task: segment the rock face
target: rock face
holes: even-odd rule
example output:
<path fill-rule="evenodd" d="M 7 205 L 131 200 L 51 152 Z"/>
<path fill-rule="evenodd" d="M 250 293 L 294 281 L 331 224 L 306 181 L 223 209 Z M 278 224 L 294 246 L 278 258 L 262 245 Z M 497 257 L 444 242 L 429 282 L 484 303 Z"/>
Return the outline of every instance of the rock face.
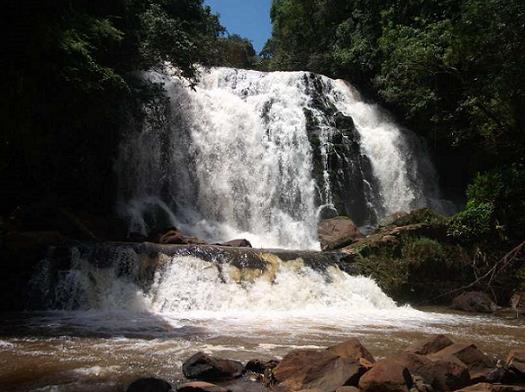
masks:
<path fill-rule="evenodd" d="M 243 372 L 243 366 L 240 362 L 236 361 L 212 357 L 204 353 L 199 352 L 184 362 L 182 369 L 185 377 L 189 379 L 198 379 L 204 381 L 215 381 L 230 380 L 241 376 Z"/>
<path fill-rule="evenodd" d="M 451 307 L 454 309 L 461 310 L 469 312 L 478 312 L 489 313 L 493 312 L 497 310 L 497 306 L 488 295 L 482 292 L 476 291 L 469 291 L 471 292 L 466 292 L 454 298 Z"/>
<path fill-rule="evenodd" d="M 370 366 L 374 360 L 371 355 L 357 340 L 353 340 L 331 347 L 326 350 L 296 350 L 286 355 L 273 372 L 274 379 L 282 390 L 295 391 L 312 389 L 321 392 L 331 392 L 342 386 L 356 386 L 361 376 L 367 369 L 366 365 Z"/>
<path fill-rule="evenodd" d="M 385 359 L 376 363 L 373 368 L 364 374 L 359 381 L 359 388 L 364 392 L 408 392 L 412 387 L 413 382 L 410 372 L 406 366 L 396 360 L 390 359 Z"/>
<path fill-rule="evenodd" d="M 163 380 L 154 378 L 143 378 L 135 381 L 127 387 L 127 392 L 168 392 L 173 390 L 171 385 L 167 382 Z"/>
<path fill-rule="evenodd" d="M 322 250 L 331 250 L 343 247 L 348 245 L 359 239 L 364 237 L 363 235 L 349 217 L 338 216 L 333 218 L 323 220 L 319 223 L 318 230 L 319 239 L 320 241 Z"/>

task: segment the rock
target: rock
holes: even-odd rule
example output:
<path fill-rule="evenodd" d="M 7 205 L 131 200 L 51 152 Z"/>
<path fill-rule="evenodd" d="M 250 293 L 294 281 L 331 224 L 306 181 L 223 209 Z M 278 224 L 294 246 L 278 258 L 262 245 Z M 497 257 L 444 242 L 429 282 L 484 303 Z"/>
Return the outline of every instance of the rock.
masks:
<path fill-rule="evenodd" d="M 480 383 L 464 388 L 457 390 L 457 392 L 524 392 L 525 388 L 520 386 L 506 385 L 495 385 L 488 383 Z"/>
<path fill-rule="evenodd" d="M 454 298 L 451 307 L 454 309 L 461 310 L 469 312 L 474 312 L 491 313 L 497 310 L 497 306 L 487 294 L 482 292 L 476 291 L 469 291 L 471 292 L 466 292 Z"/>
<path fill-rule="evenodd" d="M 411 389 L 413 384 L 411 375 L 409 370 L 398 361 L 391 359 L 385 359 L 375 363 L 372 369 L 366 372 L 359 381 L 359 388 L 364 392 L 407 392 Z"/>
<path fill-rule="evenodd" d="M 323 220 L 319 223 L 318 230 L 319 239 L 320 241 L 322 250 L 331 250 L 344 247 L 356 241 L 356 240 L 364 237 L 363 235 L 355 225 L 350 218 L 341 216 Z"/>
<path fill-rule="evenodd" d="M 161 379 L 153 378 L 142 378 L 135 381 L 127 387 L 127 392 L 168 392 L 173 390 L 171 385 L 167 382 Z"/>
<path fill-rule="evenodd" d="M 374 357 L 370 353 L 361 343 L 357 338 L 352 338 L 344 342 L 335 346 L 329 347 L 327 350 L 343 358 L 348 359 L 346 358 L 359 362 L 369 368 L 375 361 Z"/>
<path fill-rule="evenodd" d="M 186 361 L 184 363 L 182 368 L 184 376 L 189 379 L 198 379 L 204 381 L 213 381 L 230 380 L 241 376 L 243 372 L 243 366 L 240 362 L 236 361 L 212 357 L 204 353 L 200 352 L 194 355 Z"/>
<path fill-rule="evenodd" d="M 266 392 L 270 390 L 261 383 L 242 379 L 240 379 L 235 381 L 224 386 L 225 390 L 229 392 Z"/>
<path fill-rule="evenodd" d="M 352 386 L 342 386 L 344 387 L 337 388 L 335 392 L 359 392 L 361 391 L 357 388 Z"/>
<path fill-rule="evenodd" d="M 359 363 L 351 358 L 344 358 L 328 350 L 295 350 L 286 355 L 279 364 L 273 371 L 274 378 L 281 390 L 297 391 L 311 389 L 315 389 L 321 392 L 331 392 L 340 387 L 346 385 L 357 385 L 359 378 L 366 369 Z"/>
<path fill-rule="evenodd" d="M 420 376 L 423 380 L 425 384 L 427 384 L 437 391 L 449 391 L 469 385 L 470 379 L 468 368 L 464 365 L 456 362 L 446 361 L 442 360 L 432 361 L 425 356 L 408 352 L 404 352 L 392 359 L 396 361 L 408 369 L 413 376 Z"/>
<path fill-rule="evenodd" d="M 186 235 L 176 228 L 173 227 L 168 229 L 161 232 L 161 234 L 156 234 L 152 236 L 152 241 L 157 242 L 163 244 L 185 244 L 192 245 L 205 244 L 205 242 L 201 240 L 196 237 Z"/>
<path fill-rule="evenodd" d="M 506 362 L 507 367 L 519 375 L 523 378 L 525 378 L 525 351 L 521 350 L 514 350 L 509 353 Z"/>
<path fill-rule="evenodd" d="M 245 369 L 246 371 L 250 371 L 254 373 L 265 374 L 266 370 L 275 368 L 279 363 L 279 361 L 273 359 L 265 362 L 258 359 L 254 359 L 247 362 Z"/>
<path fill-rule="evenodd" d="M 252 248 L 252 246 L 250 242 L 248 240 L 244 239 L 235 239 L 230 241 L 229 241 L 219 244 L 220 246 L 235 247 L 245 247 Z"/>
<path fill-rule="evenodd" d="M 487 380 L 496 367 L 496 361 L 495 361 L 484 354 L 474 345 L 470 344 L 453 344 L 435 353 L 428 356 L 434 361 L 441 360 L 449 362 L 454 362 L 465 365 L 469 371 L 472 382 L 483 382 Z"/>
<path fill-rule="evenodd" d="M 206 382 L 196 381 L 188 383 L 182 385 L 177 388 L 177 392 L 228 392 L 228 390 L 222 387 L 212 384 Z"/>
<path fill-rule="evenodd" d="M 440 334 L 439 335 L 435 335 L 428 339 L 422 342 L 417 342 L 409 346 L 405 351 L 415 353 L 415 354 L 426 355 L 435 353 L 453 344 L 454 343 L 451 339 L 444 335 Z"/>

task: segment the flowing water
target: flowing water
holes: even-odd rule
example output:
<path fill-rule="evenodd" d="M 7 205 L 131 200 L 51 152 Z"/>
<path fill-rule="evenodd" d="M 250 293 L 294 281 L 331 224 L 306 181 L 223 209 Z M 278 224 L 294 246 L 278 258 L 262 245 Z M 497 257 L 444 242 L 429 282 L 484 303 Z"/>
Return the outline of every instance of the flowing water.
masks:
<path fill-rule="evenodd" d="M 129 219 L 129 232 L 147 234 L 156 229 L 173 226 L 212 242 L 247 237 L 255 246 L 304 250 L 294 251 L 221 249 L 217 247 L 155 248 L 150 244 L 73 245 L 66 256 L 54 256 L 42 261 L 31 282 L 31 308 L 40 310 L 2 315 L 0 326 L 0 391 L 124 391 L 127 384 L 140 376 L 158 376 L 175 383 L 181 376 L 182 361 L 200 350 L 239 360 L 279 358 L 294 348 L 322 348 L 357 335 L 377 358 L 400 350 L 416 339 L 434 333 L 449 333 L 455 340 L 477 342 L 488 354 L 500 356 L 525 340 L 525 331 L 519 320 L 452 314 L 434 309 L 419 310 L 394 303 L 370 278 L 354 274 L 335 254 L 303 251 L 318 249 L 317 222 L 323 216 L 346 213 L 363 228 L 373 225 L 390 213 L 426 206 L 442 209 L 435 174 L 422 142 L 414 135 L 398 126 L 376 106 L 363 101 L 352 87 L 345 82 L 303 72 L 271 73 L 218 68 L 204 71 L 199 84 L 192 89 L 168 72 L 146 74 L 147 79 L 163 84 L 167 96 L 144 107 L 144 124 L 130 131 L 121 146 L 116 165 L 120 183 L 120 212 Z"/>
<path fill-rule="evenodd" d="M 149 73 L 146 78 L 163 85 L 169 101 L 156 102 L 146 107 L 146 118 L 140 130 L 132 130 L 122 145 L 116 167 L 121 181 L 121 211 L 130 221 L 130 232 L 148 234 L 153 228 L 174 226 L 211 242 L 222 242 L 236 238 L 248 238 L 255 246 L 300 249 L 318 249 L 317 226 L 320 212 L 326 209 L 351 216 L 360 226 L 372 225 L 387 215 L 424 206 L 442 208 L 434 171 L 423 143 L 409 131 L 401 129 L 376 106 L 364 102 L 353 88 L 343 81 L 303 72 L 279 72 L 267 73 L 226 68 L 214 68 L 202 72 L 200 81 L 193 90 L 187 87 L 188 83 L 166 73 Z"/>
<path fill-rule="evenodd" d="M 335 344 L 353 336 L 359 337 L 377 358 L 399 351 L 415 340 L 435 333 L 447 333 L 460 342 L 476 342 L 487 353 L 500 357 L 525 341 L 525 332 L 521 321 L 500 318 L 446 313 L 441 309 L 418 310 L 407 306 L 398 306 L 380 290 L 374 281 L 366 277 L 349 275 L 336 264 L 308 263 L 306 258 L 291 256 L 286 262 L 270 251 L 260 251 L 263 264 L 250 262 L 246 255 L 232 257 L 229 264 L 224 259 L 199 257 L 199 252 L 192 250 L 173 255 L 161 252 L 153 257 L 151 250 L 141 251 L 124 246 L 109 247 L 111 262 L 107 263 L 108 255 L 98 249 L 71 249 L 70 269 L 54 269 L 52 260 L 44 260 L 32 282 L 35 292 L 49 311 L 4 314 L 0 328 L 0 391 L 124 391 L 127 384 L 141 376 L 159 376 L 174 383 L 181 379 L 181 363 L 198 350 L 240 360 L 279 358 L 294 348 L 320 348 Z"/>

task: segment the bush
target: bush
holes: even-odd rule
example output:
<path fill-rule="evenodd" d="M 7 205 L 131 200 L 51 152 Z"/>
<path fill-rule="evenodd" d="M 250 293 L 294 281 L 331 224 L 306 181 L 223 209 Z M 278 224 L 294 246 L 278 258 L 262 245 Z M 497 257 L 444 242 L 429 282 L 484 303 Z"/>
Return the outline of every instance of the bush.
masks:
<path fill-rule="evenodd" d="M 437 269 L 441 269 L 442 264 L 446 261 L 445 253 L 442 245 L 436 241 L 425 237 L 421 237 L 404 244 L 402 251 L 402 257 L 410 261 L 411 267 L 415 269 L 427 270 L 432 271 Z"/>
<path fill-rule="evenodd" d="M 491 203 L 476 203 L 470 200 L 466 209 L 460 212 L 453 217 L 448 225 L 447 234 L 457 240 L 464 242 L 471 242 L 483 239 L 490 234 L 493 230 L 494 205 Z"/>

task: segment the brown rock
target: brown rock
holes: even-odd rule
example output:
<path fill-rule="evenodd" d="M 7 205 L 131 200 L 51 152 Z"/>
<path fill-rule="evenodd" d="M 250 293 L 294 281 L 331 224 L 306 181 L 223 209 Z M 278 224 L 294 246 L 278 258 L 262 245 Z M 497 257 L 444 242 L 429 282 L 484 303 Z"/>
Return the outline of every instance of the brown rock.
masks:
<path fill-rule="evenodd" d="M 524 392 L 525 388 L 519 386 L 507 385 L 495 385 L 488 383 L 480 383 L 464 388 L 457 390 L 457 392 Z"/>
<path fill-rule="evenodd" d="M 229 392 L 266 392 L 270 390 L 267 387 L 260 383 L 248 380 L 239 379 L 235 381 L 224 386 L 225 389 Z"/>
<path fill-rule="evenodd" d="M 375 360 L 371 353 L 365 348 L 357 338 L 352 338 L 344 342 L 335 346 L 329 347 L 327 350 L 343 358 L 348 358 L 353 360 L 359 362 L 368 367 L 375 362 Z"/>
<path fill-rule="evenodd" d="M 357 385 L 359 378 L 365 370 L 361 364 L 350 358 L 344 358 L 328 350 L 298 350 L 288 353 L 273 371 L 273 375 L 281 390 L 297 391 L 311 389 L 317 389 L 321 392 L 332 392 L 339 387 L 346 385 Z"/>
<path fill-rule="evenodd" d="M 471 292 L 466 292 L 454 298 L 451 307 L 454 309 L 461 310 L 469 312 L 474 312 L 491 313 L 497 310 L 497 306 L 487 294 L 482 292 L 476 291 L 469 291 Z"/>
<path fill-rule="evenodd" d="M 127 392 L 168 392 L 173 390 L 171 385 L 167 382 L 163 380 L 154 378 L 143 378 L 135 381 L 128 386 Z"/>
<path fill-rule="evenodd" d="M 364 392 L 408 392 L 412 386 L 412 377 L 409 370 L 398 361 L 391 359 L 384 359 L 376 363 L 373 368 L 364 374 L 359 381 L 359 388 Z"/>
<path fill-rule="evenodd" d="M 228 390 L 222 387 L 212 384 L 205 382 L 198 381 L 194 382 L 187 383 L 182 385 L 177 388 L 177 392 L 228 392 Z"/>
<path fill-rule="evenodd" d="M 241 376 L 244 368 L 241 362 L 212 357 L 204 353 L 199 352 L 184 362 L 182 369 L 185 377 L 189 379 L 198 379 L 204 381 L 216 381 L 233 379 Z"/>
<path fill-rule="evenodd" d="M 509 353 L 506 362 L 507 366 L 513 371 L 525 378 L 525 351 L 521 350 L 514 350 Z"/>
<path fill-rule="evenodd" d="M 318 233 L 322 251 L 323 250 L 331 250 L 344 247 L 359 239 L 364 237 L 357 227 L 350 218 L 341 216 L 333 218 L 327 219 L 320 221 L 318 228 Z"/>
<path fill-rule="evenodd" d="M 496 361 L 495 361 L 484 354 L 474 345 L 464 344 L 453 344 L 436 353 L 429 356 L 432 360 L 441 360 L 449 362 L 454 362 L 465 365 L 469 371 L 472 382 L 482 382 L 487 380 L 496 367 Z"/>
<path fill-rule="evenodd" d="M 357 388 L 352 386 L 342 386 L 344 387 L 337 388 L 335 392 L 359 392 L 361 391 Z"/>
<path fill-rule="evenodd" d="M 415 354 L 426 355 L 435 353 L 453 344 L 454 343 L 451 339 L 444 335 L 440 334 L 439 335 L 435 335 L 426 340 L 421 342 L 417 342 L 408 347 L 405 351 L 415 353 Z"/>
<path fill-rule="evenodd" d="M 219 244 L 220 246 L 233 247 L 245 247 L 252 248 L 252 246 L 250 242 L 248 240 L 244 239 L 235 239 L 230 241 L 229 241 Z"/>
<path fill-rule="evenodd" d="M 205 244 L 205 242 L 201 240 L 196 237 L 186 235 L 176 228 L 173 227 L 163 231 L 161 234 L 157 234 L 153 235 L 152 241 L 157 242 L 163 244 L 177 244 L 192 245 Z"/>

